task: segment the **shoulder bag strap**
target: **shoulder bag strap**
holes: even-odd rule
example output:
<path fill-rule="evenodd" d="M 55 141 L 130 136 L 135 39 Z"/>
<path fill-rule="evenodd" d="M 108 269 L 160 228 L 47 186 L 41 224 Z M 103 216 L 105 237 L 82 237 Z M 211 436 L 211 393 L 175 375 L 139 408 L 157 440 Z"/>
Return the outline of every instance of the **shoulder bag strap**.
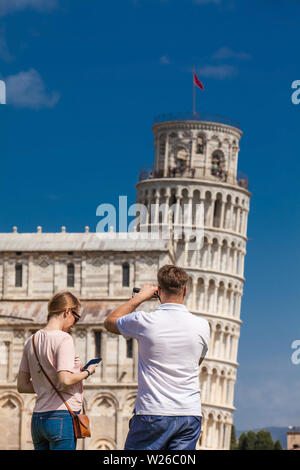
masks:
<path fill-rule="evenodd" d="M 65 405 L 72 416 L 75 416 L 74 412 L 71 409 L 67 403 L 64 399 L 62 395 L 57 389 L 42 367 L 38 358 L 37 352 L 36 350 L 34 338 L 35 334 L 32 337 L 32 342 L 35 355 L 38 363 L 42 371 L 54 389 L 60 397 Z"/>

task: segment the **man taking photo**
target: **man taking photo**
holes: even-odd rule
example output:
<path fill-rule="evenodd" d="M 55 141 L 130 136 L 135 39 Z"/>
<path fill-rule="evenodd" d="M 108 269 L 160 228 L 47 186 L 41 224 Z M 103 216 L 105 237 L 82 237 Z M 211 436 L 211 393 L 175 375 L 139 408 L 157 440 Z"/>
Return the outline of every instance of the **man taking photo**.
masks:
<path fill-rule="evenodd" d="M 187 289 L 188 275 L 183 269 L 174 265 L 165 265 L 157 271 L 158 286 L 144 285 L 134 297 L 113 311 L 105 320 L 104 325 L 108 331 L 123 335 L 126 339 L 135 338 L 138 342 L 138 391 L 135 407 L 135 413 L 130 422 L 130 427 L 124 450 L 194 450 L 200 434 L 202 417 L 199 381 L 199 367 L 208 350 L 210 332 L 208 323 L 205 319 L 190 313 L 183 303 Z M 136 310 L 142 302 L 152 299 L 157 290 L 162 303 L 156 310 L 149 312 Z"/>

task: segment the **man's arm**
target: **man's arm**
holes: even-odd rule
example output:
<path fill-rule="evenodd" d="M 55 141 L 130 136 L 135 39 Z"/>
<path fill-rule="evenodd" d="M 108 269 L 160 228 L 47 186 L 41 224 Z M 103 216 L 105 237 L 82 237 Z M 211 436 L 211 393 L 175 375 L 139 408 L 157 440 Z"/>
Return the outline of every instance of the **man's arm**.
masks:
<path fill-rule="evenodd" d="M 157 291 L 157 286 L 148 285 L 144 285 L 139 292 L 139 293 L 125 303 L 118 307 L 114 311 L 110 313 L 104 322 L 104 327 L 109 331 L 116 334 L 121 334 L 117 326 L 117 320 L 122 317 L 131 313 L 143 302 L 153 297 L 155 291 Z"/>

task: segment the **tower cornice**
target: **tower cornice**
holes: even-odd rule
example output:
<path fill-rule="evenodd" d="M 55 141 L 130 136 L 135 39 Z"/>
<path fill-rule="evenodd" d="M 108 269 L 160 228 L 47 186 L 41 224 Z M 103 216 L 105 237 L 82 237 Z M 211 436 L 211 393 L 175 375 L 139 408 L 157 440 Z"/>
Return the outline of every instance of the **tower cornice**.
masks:
<path fill-rule="evenodd" d="M 243 134 L 241 130 L 236 127 L 229 125 L 216 122 L 202 121 L 190 121 L 188 120 L 184 121 L 180 120 L 176 121 L 168 121 L 156 123 L 152 126 L 152 130 L 156 132 L 160 130 L 172 130 L 177 129 L 181 130 L 185 129 L 194 130 L 204 130 L 209 131 L 220 132 L 233 135 L 240 139 Z"/>

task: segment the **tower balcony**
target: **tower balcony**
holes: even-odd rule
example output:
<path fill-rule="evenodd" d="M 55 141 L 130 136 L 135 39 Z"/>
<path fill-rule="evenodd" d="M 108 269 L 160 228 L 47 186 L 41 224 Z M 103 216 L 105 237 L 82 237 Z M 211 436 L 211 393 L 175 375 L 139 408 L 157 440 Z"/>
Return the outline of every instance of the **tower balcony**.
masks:
<path fill-rule="evenodd" d="M 153 179 L 170 178 L 180 178 L 203 179 L 203 176 L 199 178 L 196 174 L 196 169 L 191 167 L 181 167 L 169 168 L 168 174 L 164 175 L 164 170 L 155 170 L 153 165 L 145 165 L 140 168 L 139 177 L 139 182 Z M 211 171 L 210 180 L 218 182 L 228 182 L 228 174 L 225 170 L 212 167 Z M 236 184 L 244 189 L 248 190 L 248 176 L 244 173 L 238 171 L 236 179 Z M 208 178 L 206 177 L 204 179 Z"/>

